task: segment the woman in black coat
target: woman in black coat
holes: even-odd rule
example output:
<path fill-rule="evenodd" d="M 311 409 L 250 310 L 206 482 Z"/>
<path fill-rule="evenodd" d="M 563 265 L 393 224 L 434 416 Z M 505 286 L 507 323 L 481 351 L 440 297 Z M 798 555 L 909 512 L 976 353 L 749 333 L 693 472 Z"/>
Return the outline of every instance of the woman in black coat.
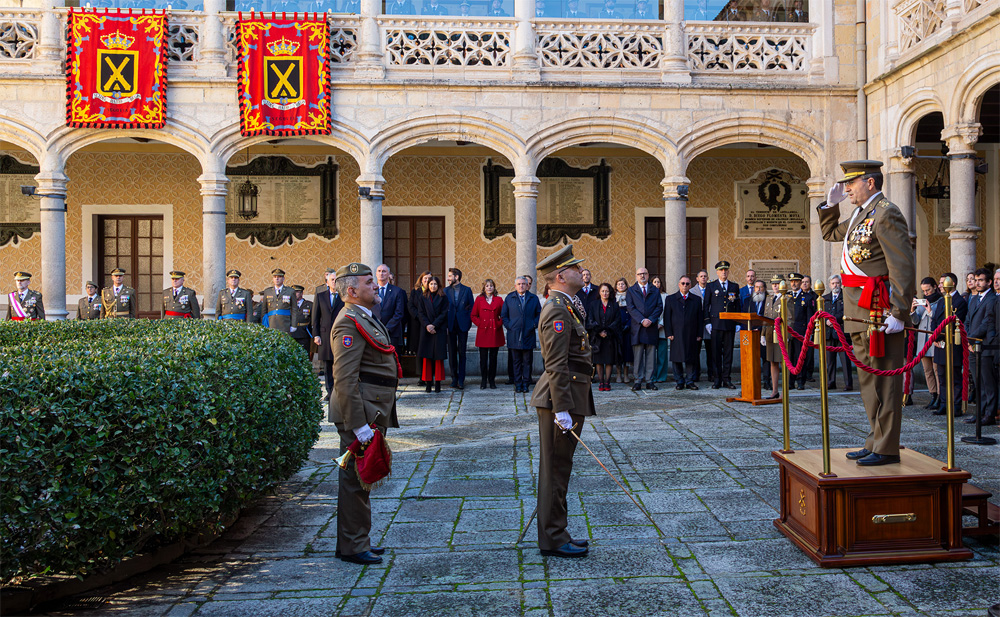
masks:
<path fill-rule="evenodd" d="M 615 297 L 615 293 L 609 283 L 601 283 L 599 290 L 599 298 L 593 301 L 586 307 L 587 315 L 587 328 L 594 351 L 592 356 L 599 382 L 599 391 L 611 391 L 610 384 L 614 366 L 617 362 L 621 323 L 619 314 L 620 310 Z"/>
<path fill-rule="evenodd" d="M 407 329 L 406 352 L 411 355 L 417 355 L 419 347 L 420 338 L 424 330 L 420 322 L 418 307 L 422 300 L 426 288 L 427 282 L 431 276 L 430 271 L 424 271 L 417 277 L 413 288 L 410 292 L 407 301 L 407 311 L 409 321 L 407 325 Z M 417 385 L 424 385 L 422 378 Z"/>
<path fill-rule="evenodd" d="M 422 379 L 426 386 L 426 392 L 431 392 L 431 381 L 434 382 L 435 392 L 441 392 L 440 385 L 444 377 L 444 367 L 443 362 L 447 356 L 447 332 L 446 328 L 449 302 L 442 288 L 440 280 L 436 276 L 429 279 L 426 290 L 417 308 L 422 329 L 417 357 L 422 361 Z"/>

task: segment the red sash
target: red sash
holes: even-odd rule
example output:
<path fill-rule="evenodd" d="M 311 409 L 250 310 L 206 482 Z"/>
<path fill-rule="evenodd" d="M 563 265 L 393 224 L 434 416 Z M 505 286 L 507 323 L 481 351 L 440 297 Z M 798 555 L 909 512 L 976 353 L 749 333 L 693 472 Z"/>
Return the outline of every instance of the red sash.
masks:
<path fill-rule="evenodd" d="M 172 317 L 193 318 L 192 314 L 189 312 L 184 313 L 170 310 L 165 310 L 165 316 Z"/>
<path fill-rule="evenodd" d="M 872 277 L 861 276 L 842 273 L 842 282 L 845 287 L 859 287 L 863 289 L 858 303 L 858 307 L 869 310 L 869 315 L 873 322 L 881 320 L 884 310 L 890 308 L 889 293 L 887 285 L 888 279 L 887 275 Z M 869 355 L 874 358 L 884 357 L 884 333 L 869 327 Z"/>

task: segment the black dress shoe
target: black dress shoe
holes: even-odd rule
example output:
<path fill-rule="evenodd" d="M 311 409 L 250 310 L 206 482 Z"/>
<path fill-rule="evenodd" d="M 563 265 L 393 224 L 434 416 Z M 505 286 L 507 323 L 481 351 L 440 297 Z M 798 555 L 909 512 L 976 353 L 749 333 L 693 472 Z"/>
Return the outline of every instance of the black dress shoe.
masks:
<path fill-rule="evenodd" d="M 381 555 L 385 553 L 385 548 L 383 547 L 371 547 L 369 550 L 370 553 L 377 555 Z"/>
<path fill-rule="evenodd" d="M 850 460 L 857 460 L 865 457 L 871 454 L 871 451 L 864 448 L 856 451 L 848 452 L 845 457 Z"/>
<path fill-rule="evenodd" d="M 808 377 L 806 381 L 811 383 L 816 381 L 816 379 L 811 377 L 809 379 Z"/>
<path fill-rule="evenodd" d="M 580 547 L 575 545 L 571 542 L 567 542 L 567 543 L 554 549 L 540 549 L 541 555 L 571 558 L 579 558 L 587 556 L 589 549 L 586 547 Z"/>
<path fill-rule="evenodd" d="M 729 381 L 726 381 L 724 384 L 725 387 L 729 389 L 735 389 L 736 387 L 733 382 Z"/>
<path fill-rule="evenodd" d="M 990 417 L 990 418 L 983 419 L 981 423 L 982 426 L 992 426 L 996 425 L 997 421 L 994 417 Z"/>
<path fill-rule="evenodd" d="M 464 390 L 464 384 L 458 384 L 458 385 L 454 387 L 459 390 Z"/>
<path fill-rule="evenodd" d="M 939 394 L 934 394 L 931 399 L 929 403 L 923 409 L 932 410 L 937 407 L 939 400 Z"/>
<path fill-rule="evenodd" d="M 497 389 L 497 387 L 495 383 L 491 382 L 489 385 L 489 388 L 492 389 Z"/>
<path fill-rule="evenodd" d="M 683 390 L 685 389 L 685 385 L 683 384 L 679 384 L 675 386 L 675 390 Z"/>
<path fill-rule="evenodd" d="M 805 386 L 804 383 L 801 383 L 796 386 L 796 390 L 801 390 L 799 391 L 805 390 Z"/>
<path fill-rule="evenodd" d="M 697 390 L 700 388 L 694 383 L 688 383 L 685 385 L 685 389 L 692 390 Z"/>
<path fill-rule="evenodd" d="M 383 559 L 379 555 L 374 554 L 370 551 L 366 551 L 352 555 L 340 555 L 338 556 L 342 561 L 359 564 L 366 565 L 382 563 Z"/>
<path fill-rule="evenodd" d="M 946 405 L 939 405 L 932 413 L 932 415 L 939 416 L 943 416 L 947 414 L 947 409 Z"/>
<path fill-rule="evenodd" d="M 569 542 L 578 547 L 585 548 L 589 548 L 589 541 L 586 539 L 574 539 Z"/>
<path fill-rule="evenodd" d="M 632 387 L 631 390 L 635 392 L 641 390 L 642 388 L 641 383 L 636 382 Z"/>
<path fill-rule="evenodd" d="M 901 458 L 897 455 L 883 455 L 875 453 L 872 453 L 862 459 L 857 459 L 856 463 L 861 466 L 877 466 L 891 464 L 898 464 Z"/>
<path fill-rule="evenodd" d="M 767 396 L 767 400 L 779 399 L 781 395 L 780 393 L 776 393 L 772 395 L 768 397 Z"/>
<path fill-rule="evenodd" d="M 977 419 L 975 415 L 971 415 L 971 416 L 963 421 L 966 424 L 975 424 L 977 420 Z"/>
<path fill-rule="evenodd" d="M 480 389 L 484 390 L 487 389 L 488 386 L 486 382 L 482 382 L 480 386 Z"/>
<path fill-rule="evenodd" d="M 651 382 L 647 384 L 646 389 L 649 390 L 658 390 L 658 388 L 655 384 Z"/>
<path fill-rule="evenodd" d="M 850 385 L 844 386 L 846 387 L 842 390 L 846 392 L 849 391 L 853 391 L 853 385 L 848 384 Z"/>
<path fill-rule="evenodd" d="M 721 386 L 721 384 L 717 383 L 713 383 L 713 386 L 712 384 L 711 389 L 719 389 Z"/>

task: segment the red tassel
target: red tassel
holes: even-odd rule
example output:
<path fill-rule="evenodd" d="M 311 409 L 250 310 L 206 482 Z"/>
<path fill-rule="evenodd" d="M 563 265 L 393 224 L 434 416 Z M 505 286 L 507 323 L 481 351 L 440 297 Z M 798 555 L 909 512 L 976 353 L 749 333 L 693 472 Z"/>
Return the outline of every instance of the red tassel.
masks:
<path fill-rule="evenodd" d="M 884 333 L 876 330 L 871 333 L 869 339 L 869 356 L 873 358 L 879 358 L 884 357 L 885 353 L 884 346 Z"/>

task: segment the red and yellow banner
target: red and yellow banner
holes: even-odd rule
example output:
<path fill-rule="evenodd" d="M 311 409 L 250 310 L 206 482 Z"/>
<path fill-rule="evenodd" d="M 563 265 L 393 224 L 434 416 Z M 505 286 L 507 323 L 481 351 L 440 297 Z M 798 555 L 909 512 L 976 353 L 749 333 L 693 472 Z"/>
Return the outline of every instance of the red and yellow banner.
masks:
<path fill-rule="evenodd" d="M 238 78 L 241 133 L 245 136 L 261 134 L 282 135 L 328 134 L 331 130 L 329 87 L 329 38 L 326 17 L 322 14 L 304 15 L 301 20 L 277 19 L 273 13 L 270 18 L 252 12 L 247 20 L 241 13 L 238 28 L 239 70 Z"/>
<path fill-rule="evenodd" d="M 167 17 L 164 11 L 150 11 L 71 9 L 69 16 L 67 50 L 67 124 L 76 127 L 99 128 L 162 128 L 165 120 L 167 72 Z"/>

